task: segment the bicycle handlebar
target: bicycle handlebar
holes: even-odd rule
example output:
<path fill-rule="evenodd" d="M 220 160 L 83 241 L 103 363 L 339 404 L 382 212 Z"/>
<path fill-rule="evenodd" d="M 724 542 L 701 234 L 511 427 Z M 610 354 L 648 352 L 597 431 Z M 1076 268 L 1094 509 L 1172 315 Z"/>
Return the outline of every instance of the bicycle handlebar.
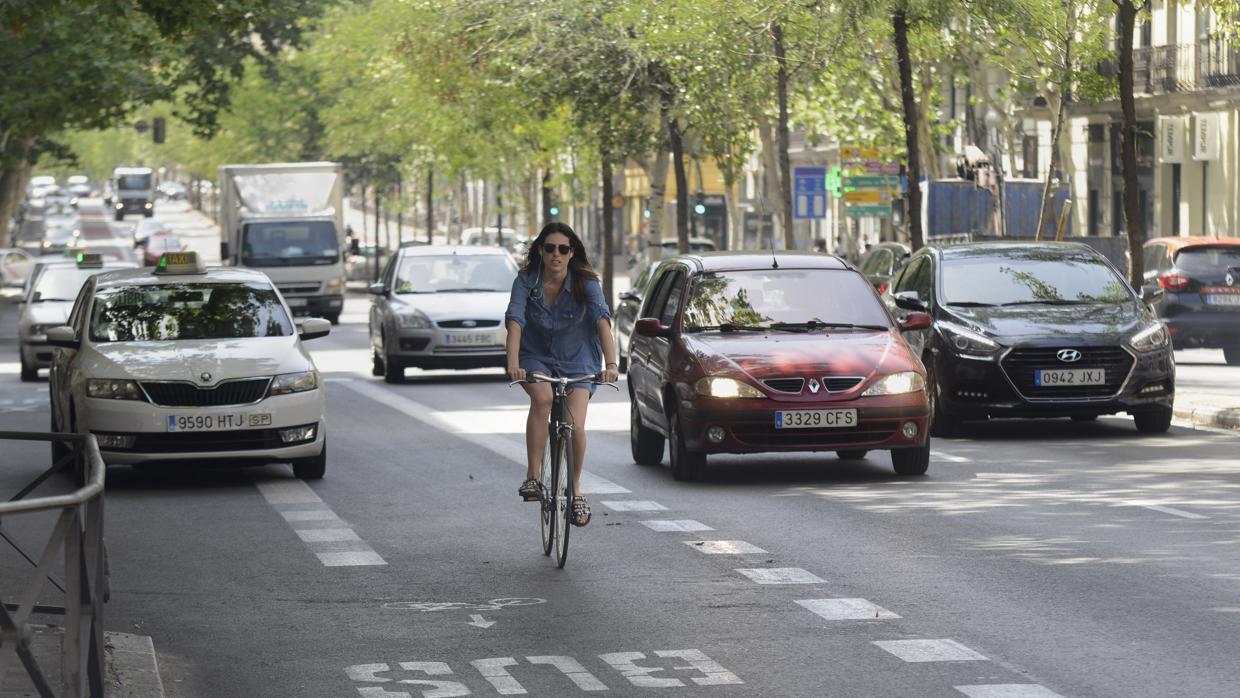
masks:
<path fill-rule="evenodd" d="M 528 379 L 509 382 L 509 386 L 525 383 L 536 383 L 540 382 L 557 383 L 565 386 L 574 384 L 589 383 L 600 386 L 609 386 L 619 391 L 619 387 L 612 383 L 604 382 L 597 380 L 599 374 L 591 374 L 575 377 L 552 377 L 541 373 L 533 372 L 528 372 Z"/>

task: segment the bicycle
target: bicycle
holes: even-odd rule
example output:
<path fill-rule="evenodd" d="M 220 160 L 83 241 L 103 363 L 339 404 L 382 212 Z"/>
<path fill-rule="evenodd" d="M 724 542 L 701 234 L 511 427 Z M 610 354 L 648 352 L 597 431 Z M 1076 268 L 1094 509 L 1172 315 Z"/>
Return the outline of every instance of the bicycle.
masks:
<path fill-rule="evenodd" d="M 572 456 L 572 437 L 574 425 L 569 419 L 565 419 L 565 400 L 570 386 L 587 383 L 619 389 L 617 385 L 597 381 L 597 374 L 575 377 L 552 377 L 539 373 L 528 373 L 528 379 L 510 382 L 510 386 L 522 383 L 548 382 L 553 385 L 553 399 L 549 423 L 548 441 L 540 468 L 540 516 L 544 556 L 550 556 L 555 549 L 557 566 L 562 569 L 567 562 L 569 535 L 572 517 L 572 501 L 576 495 L 573 478 L 569 469 Z"/>

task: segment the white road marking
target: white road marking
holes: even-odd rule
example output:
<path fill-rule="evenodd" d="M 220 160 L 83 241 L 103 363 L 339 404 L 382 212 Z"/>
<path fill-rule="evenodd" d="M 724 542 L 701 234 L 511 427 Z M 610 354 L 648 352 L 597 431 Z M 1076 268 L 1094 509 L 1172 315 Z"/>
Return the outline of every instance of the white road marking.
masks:
<path fill-rule="evenodd" d="M 727 541 L 723 540 L 703 541 L 684 541 L 685 544 L 705 554 L 736 554 L 765 553 L 768 551 L 743 541 Z"/>
<path fill-rule="evenodd" d="M 823 579 L 801 568 L 744 568 L 734 570 L 758 584 L 807 584 L 826 583 Z"/>
<path fill-rule="evenodd" d="M 523 440 L 524 428 L 524 416 L 522 416 L 521 440 L 506 437 L 491 433 L 473 433 L 476 424 L 470 423 L 467 430 L 455 420 L 446 418 L 447 414 L 364 381 L 342 381 L 341 385 L 377 402 L 392 408 L 435 429 L 446 432 L 490 451 L 521 466 L 526 467 L 525 445 Z M 628 494 L 630 490 L 586 470 L 582 475 L 582 494 Z M 485 423 L 499 411 L 485 412 L 486 417 L 479 420 Z"/>
<path fill-rule="evenodd" d="M 514 666 L 518 664 L 517 660 L 511 657 L 503 657 L 474 660 L 471 663 L 479 672 L 495 689 L 500 695 L 519 695 L 528 693 L 521 685 L 507 670 L 507 666 Z"/>
<path fill-rule="evenodd" d="M 356 532 L 337 516 L 305 482 L 300 480 L 267 480 L 254 483 L 263 496 L 293 528 L 298 537 L 308 546 L 325 567 L 387 565 L 386 561 L 360 539 Z M 331 527 L 324 528 L 324 522 L 331 522 Z"/>
<path fill-rule="evenodd" d="M 544 664 L 553 666 L 562 672 L 567 677 L 580 689 L 584 691 L 605 691 L 610 689 L 592 674 L 579 662 L 572 657 L 564 656 L 529 656 L 525 659 L 532 664 Z"/>
<path fill-rule="evenodd" d="M 1037 684 L 993 684 L 989 685 L 954 686 L 954 688 L 970 698 L 1063 698 L 1063 696 Z"/>
<path fill-rule="evenodd" d="M 659 532 L 687 532 L 710 531 L 715 529 L 711 527 L 694 520 L 645 520 L 640 522 L 652 530 Z"/>
<path fill-rule="evenodd" d="M 797 604 L 811 611 L 826 620 L 856 620 L 897 619 L 902 617 L 862 598 L 832 598 L 823 599 L 796 600 Z"/>
<path fill-rule="evenodd" d="M 487 621 L 481 614 L 472 614 L 470 617 L 471 621 L 467 624 L 473 626 L 485 629 L 493 626 L 497 623 L 494 621 Z"/>
<path fill-rule="evenodd" d="M 957 463 L 967 463 L 972 461 L 969 458 L 955 455 L 936 450 L 931 450 L 931 459 L 942 460 Z"/>
<path fill-rule="evenodd" d="M 1154 504 L 1136 501 L 1125 502 L 1127 505 L 1145 508 L 1167 514 L 1189 519 L 1206 519 L 1206 516 L 1163 505 Z"/>
<path fill-rule="evenodd" d="M 631 501 L 603 501 L 600 503 L 614 511 L 656 511 L 667 510 L 667 507 L 654 501 L 644 500 L 633 500 Z"/>
<path fill-rule="evenodd" d="M 906 662 L 975 661 L 987 661 L 986 657 L 953 640 L 947 639 L 935 639 L 931 640 L 910 640 L 872 641 L 875 645 Z"/>

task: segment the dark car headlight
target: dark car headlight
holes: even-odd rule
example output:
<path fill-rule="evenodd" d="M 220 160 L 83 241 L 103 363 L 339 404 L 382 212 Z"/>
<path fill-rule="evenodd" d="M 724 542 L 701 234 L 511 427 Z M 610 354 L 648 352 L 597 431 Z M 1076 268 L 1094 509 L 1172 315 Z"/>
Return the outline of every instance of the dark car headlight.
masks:
<path fill-rule="evenodd" d="M 1129 345 L 1135 350 L 1142 352 L 1154 351 L 1165 347 L 1168 343 L 1169 335 L 1164 324 L 1158 320 L 1140 330 L 1129 339 Z"/>
<path fill-rule="evenodd" d="M 1001 348 L 1000 344 L 980 333 L 954 323 L 940 320 L 936 324 L 946 343 L 956 355 L 966 358 L 982 360 L 994 360 Z"/>

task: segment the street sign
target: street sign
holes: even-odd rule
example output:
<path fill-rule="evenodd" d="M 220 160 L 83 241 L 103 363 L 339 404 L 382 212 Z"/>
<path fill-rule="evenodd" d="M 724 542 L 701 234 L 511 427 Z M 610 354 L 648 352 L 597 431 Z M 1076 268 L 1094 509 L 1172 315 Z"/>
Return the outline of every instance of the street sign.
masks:
<path fill-rule="evenodd" d="M 879 204 L 877 205 L 851 205 L 846 207 L 846 215 L 850 218 L 875 217 L 890 217 L 892 210 L 890 204 Z"/>
<path fill-rule="evenodd" d="M 899 177 L 895 176 L 881 175 L 866 175 L 862 176 L 851 176 L 843 178 L 843 186 L 858 189 L 899 189 L 900 185 Z"/>
<path fill-rule="evenodd" d="M 845 191 L 844 200 L 847 205 L 861 204 L 859 205 L 888 204 L 899 196 L 899 192 L 895 190 L 861 189 L 850 191 Z"/>
<path fill-rule="evenodd" d="M 824 218 L 826 214 L 826 189 L 827 167 L 796 167 L 794 171 L 794 189 L 793 193 L 794 203 L 793 218 L 798 219 L 805 219 Z"/>
<path fill-rule="evenodd" d="M 840 149 L 841 160 L 845 162 L 861 162 L 880 159 L 881 155 L 877 148 L 852 145 L 842 145 Z"/>

